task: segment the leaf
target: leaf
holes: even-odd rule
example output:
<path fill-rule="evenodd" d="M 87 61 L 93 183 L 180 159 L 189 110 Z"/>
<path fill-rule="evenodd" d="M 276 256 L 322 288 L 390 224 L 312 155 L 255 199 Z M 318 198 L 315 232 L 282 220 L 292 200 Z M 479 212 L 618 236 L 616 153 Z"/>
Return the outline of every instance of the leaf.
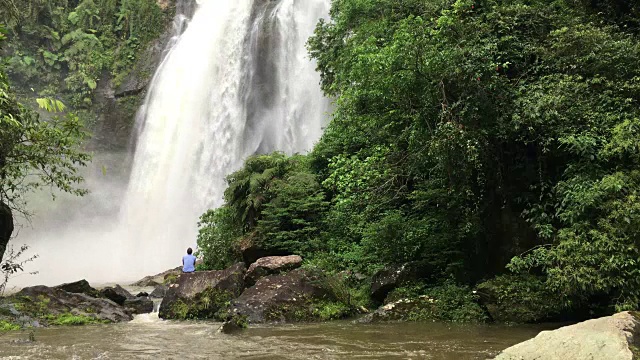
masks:
<path fill-rule="evenodd" d="M 79 21 L 79 17 L 78 13 L 74 11 L 74 12 L 69 13 L 68 18 L 68 19 L 73 25 L 77 25 L 77 24 Z"/>

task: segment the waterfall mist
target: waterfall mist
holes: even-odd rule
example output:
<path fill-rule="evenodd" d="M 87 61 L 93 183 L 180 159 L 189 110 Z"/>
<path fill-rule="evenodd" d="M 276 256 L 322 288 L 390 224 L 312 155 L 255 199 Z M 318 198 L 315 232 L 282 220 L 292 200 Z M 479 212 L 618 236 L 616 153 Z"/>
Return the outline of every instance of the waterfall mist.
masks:
<path fill-rule="evenodd" d="M 28 270 L 41 272 L 34 276 L 22 276 L 15 281 L 21 285 L 36 283 L 51 284 L 85 278 L 94 282 L 126 281 L 177 266 L 186 248 L 196 246 L 197 219 L 206 209 L 221 206 L 225 186 L 224 177 L 240 167 L 247 156 L 274 151 L 289 153 L 309 151 L 320 136 L 330 106 L 319 89 L 319 78 L 304 46 L 319 19 L 328 13 L 330 0 L 198 0 L 197 5 L 191 1 L 180 1 L 175 22 L 175 34 L 152 81 L 144 105 L 139 109 L 132 147 L 132 169 L 129 177 L 97 171 L 100 160 L 88 172 L 88 184 L 93 193 L 88 198 L 72 200 L 63 199 L 64 209 L 45 209 L 33 222 L 33 229 L 25 227 L 13 242 L 15 246 L 27 242 L 40 257 Z M 71 209 L 85 209 L 70 218 Z M 126 163 L 122 155 L 116 162 Z"/>

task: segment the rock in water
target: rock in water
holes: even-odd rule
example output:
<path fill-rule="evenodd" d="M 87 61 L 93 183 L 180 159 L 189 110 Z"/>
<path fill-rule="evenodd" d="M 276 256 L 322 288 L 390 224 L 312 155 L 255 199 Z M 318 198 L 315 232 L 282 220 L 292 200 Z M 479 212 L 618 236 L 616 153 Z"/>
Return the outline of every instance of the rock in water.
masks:
<path fill-rule="evenodd" d="M 246 269 L 243 263 L 238 263 L 223 271 L 207 271 L 181 274 L 175 284 L 170 285 L 160 306 L 159 317 L 165 319 L 210 318 L 217 318 L 216 313 L 228 306 L 230 300 L 240 295 L 244 288 L 244 277 Z"/>
<path fill-rule="evenodd" d="M 153 312 L 154 305 L 152 300 L 146 298 L 136 297 L 138 298 L 129 299 L 125 300 L 124 305 L 125 309 L 131 314 L 142 314 L 149 313 Z"/>
<path fill-rule="evenodd" d="M 259 259 L 250 266 L 245 277 L 245 282 L 247 286 L 252 286 L 261 278 L 268 275 L 281 273 L 283 272 L 292 270 L 301 266 L 302 264 L 302 258 L 297 255 L 292 255 L 288 256 L 278 256 L 264 257 Z"/>
<path fill-rule="evenodd" d="M 94 288 L 89 285 L 88 281 L 83 279 L 75 282 L 62 284 L 55 287 L 55 288 L 71 293 L 79 293 L 87 295 L 93 297 L 100 297 L 100 292 Z"/>
<path fill-rule="evenodd" d="M 106 298 L 111 300 L 120 305 L 124 305 L 127 299 L 134 299 L 135 297 L 125 289 L 120 286 L 121 285 L 117 285 L 113 287 L 107 287 L 101 290 L 102 296 Z"/>
<path fill-rule="evenodd" d="M 82 293 L 70 293 L 57 288 L 52 288 L 44 286 L 35 286 L 23 289 L 14 295 L 6 298 L 4 302 L 9 304 L 13 304 L 14 308 L 18 308 L 22 316 L 40 320 L 44 323 L 50 323 L 63 316 L 75 316 L 84 319 L 90 319 L 100 322 L 104 321 L 109 322 L 115 322 L 128 321 L 132 319 L 131 315 L 125 311 L 122 307 L 107 299 L 95 298 L 86 295 Z"/>
<path fill-rule="evenodd" d="M 270 275 L 259 279 L 254 286 L 245 290 L 232 304 L 235 311 L 248 316 L 248 323 L 309 321 L 314 319 L 313 308 L 313 301 L 334 300 L 335 296 L 322 286 L 320 281 L 302 269 L 296 269 L 288 273 L 277 275 Z"/>
<path fill-rule="evenodd" d="M 229 316 L 227 320 L 223 322 L 222 326 L 218 330 L 219 333 L 230 334 L 238 332 L 243 330 L 248 327 L 247 316 L 239 314 L 234 314 Z"/>
<path fill-rule="evenodd" d="M 590 360 L 632 360 L 640 339 L 640 320 L 636 314 L 628 312 L 622 312 L 612 316 L 595 319 L 551 331 L 543 331 L 534 338 L 504 350 L 495 360 L 565 360 L 571 359 Z"/>

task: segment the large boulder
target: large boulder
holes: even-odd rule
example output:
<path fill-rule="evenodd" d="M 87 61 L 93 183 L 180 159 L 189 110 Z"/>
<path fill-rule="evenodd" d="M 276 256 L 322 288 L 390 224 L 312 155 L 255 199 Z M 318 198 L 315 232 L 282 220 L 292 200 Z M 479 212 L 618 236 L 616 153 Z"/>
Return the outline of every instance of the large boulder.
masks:
<path fill-rule="evenodd" d="M 291 255 L 289 256 L 275 256 L 260 258 L 250 266 L 245 277 L 245 282 L 247 286 L 252 286 L 261 278 L 268 275 L 277 274 L 295 269 L 302 265 L 302 258 L 297 255 Z"/>
<path fill-rule="evenodd" d="M 107 287 L 101 290 L 101 295 L 106 298 L 111 300 L 116 303 L 120 305 L 124 305 L 125 301 L 129 299 L 134 299 L 135 297 L 130 292 L 123 288 L 119 285 L 115 285 L 114 287 Z"/>
<path fill-rule="evenodd" d="M 243 263 L 238 263 L 222 271 L 207 271 L 181 274 L 175 284 L 170 285 L 159 308 L 159 318 L 166 319 L 209 318 L 218 318 L 217 313 L 228 306 L 230 300 L 240 295 L 244 287 L 244 277 L 246 269 Z"/>
<path fill-rule="evenodd" d="M 568 359 L 597 360 L 603 359 L 612 360 L 633 360 L 640 344 L 640 322 L 637 316 L 629 312 L 623 312 L 611 316 L 590 320 L 551 331 L 543 331 L 534 338 L 506 349 L 494 359 L 497 360 L 564 360 Z"/>
<path fill-rule="evenodd" d="M 245 290 L 242 295 L 233 301 L 231 312 L 247 316 L 249 323 L 280 322 L 290 322 L 315 320 L 314 315 L 315 304 L 320 301 L 335 301 L 335 296 L 323 286 L 321 279 L 311 275 L 303 269 L 296 269 L 285 274 L 271 275 L 259 279 L 255 285 Z"/>
<path fill-rule="evenodd" d="M 410 264 L 402 264 L 404 265 L 386 268 L 378 272 L 373 276 L 371 286 L 371 297 L 378 302 L 383 302 L 389 293 L 396 288 L 402 285 L 402 283 L 412 280 L 416 277 L 416 269 L 414 265 Z"/>
<path fill-rule="evenodd" d="M 71 293 L 79 293 L 87 295 L 93 297 L 100 297 L 100 292 L 94 288 L 90 286 L 87 280 L 83 280 L 62 284 L 55 287 L 55 288 Z"/>
<path fill-rule="evenodd" d="M 0 260 L 2 260 L 4 254 L 8 243 L 13 232 L 14 228 L 13 218 L 11 210 L 8 206 L 1 202 L 0 203 Z"/>
<path fill-rule="evenodd" d="M 19 313 L 16 319 L 32 318 L 42 325 L 52 324 L 57 325 L 129 321 L 133 318 L 124 308 L 107 299 L 94 298 L 82 293 L 71 293 L 60 289 L 43 286 L 35 286 L 22 289 L 20 292 L 4 299 L 3 303 Z"/>

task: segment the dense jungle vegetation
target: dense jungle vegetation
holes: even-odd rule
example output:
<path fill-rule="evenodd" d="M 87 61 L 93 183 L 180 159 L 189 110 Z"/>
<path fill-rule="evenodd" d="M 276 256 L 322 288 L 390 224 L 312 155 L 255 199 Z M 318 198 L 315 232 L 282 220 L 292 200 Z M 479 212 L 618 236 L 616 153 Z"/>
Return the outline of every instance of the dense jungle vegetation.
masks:
<path fill-rule="evenodd" d="M 516 320 L 529 321 L 588 316 L 639 307 L 640 287 L 640 4 L 631 0 L 333 0 L 330 19 L 319 23 L 307 47 L 317 62 L 325 94 L 335 100 L 335 111 L 323 136 L 309 155 L 286 156 L 280 153 L 250 157 L 242 169 L 229 176 L 224 207 L 203 214 L 198 246 L 208 268 L 222 268 L 239 259 L 241 249 L 249 244 L 278 253 L 302 254 L 309 266 L 335 273 L 346 271 L 370 276 L 380 269 L 411 263 L 420 275 L 394 295 L 441 293 L 471 297 L 471 289 L 493 293 L 504 312 L 516 312 Z"/>
<path fill-rule="evenodd" d="M 94 104 L 100 81 L 116 90 L 132 70 L 149 43 L 159 38 L 173 17 L 175 10 L 173 1 L 137 0 L 1 0 L 0 5 L 0 20 L 8 29 L 8 42 L 4 47 L 3 56 L 7 59 L 6 72 L 12 81 L 19 99 L 27 105 L 32 104 L 33 97 L 52 97 L 62 101 L 91 127 L 100 111 Z M 131 102 L 131 118 L 140 102 L 137 98 L 124 98 L 118 100 Z M 137 75 L 151 78 L 152 73 Z"/>

